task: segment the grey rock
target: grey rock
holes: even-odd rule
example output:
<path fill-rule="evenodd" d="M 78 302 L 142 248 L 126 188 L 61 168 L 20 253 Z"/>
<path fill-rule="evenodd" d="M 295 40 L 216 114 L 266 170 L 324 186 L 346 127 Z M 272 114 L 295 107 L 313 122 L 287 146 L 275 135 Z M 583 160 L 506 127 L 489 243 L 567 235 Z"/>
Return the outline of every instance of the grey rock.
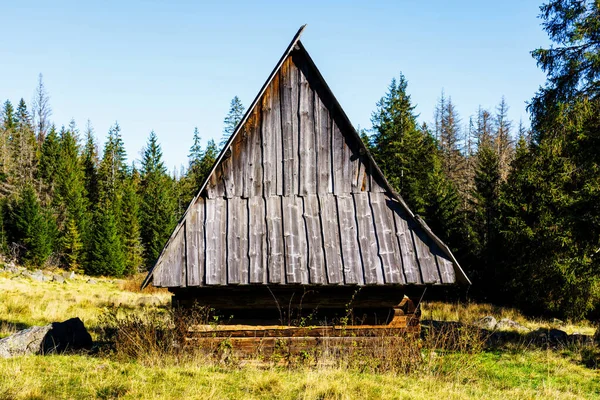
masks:
<path fill-rule="evenodd" d="M 143 307 L 148 306 L 157 306 L 161 303 L 160 299 L 154 296 L 145 296 L 138 299 L 137 304 L 138 305 Z"/>
<path fill-rule="evenodd" d="M 65 283 L 65 280 L 63 276 L 59 275 L 55 275 L 57 274 L 53 275 L 53 281 L 60 283 Z"/>
<path fill-rule="evenodd" d="M 73 280 L 75 277 L 75 272 L 71 271 L 66 271 L 65 273 L 64 271 L 62 275 L 64 279 L 66 279 Z"/>
<path fill-rule="evenodd" d="M 89 284 L 96 284 L 98 283 L 96 279 L 90 278 L 92 279 L 88 279 L 87 282 Z"/>
<path fill-rule="evenodd" d="M 507 318 L 502 318 L 496 325 L 495 329 L 511 329 L 518 330 L 529 331 L 529 329 L 522 325 L 514 321 Z"/>
<path fill-rule="evenodd" d="M 33 354 L 63 353 L 68 351 L 72 351 L 92 348 L 92 340 L 82 321 L 78 318 L 73 318 L 63 322 L 55 322 L 45 326 L 35 326 L 18 332 L 0 340 L 0 358 L 6 358 L 24 355 Z"/>
<path fill-rule="evenodd" d="M 44 338 L 52 327 L 52 324 L 44 326 L 35 326 L 18 332 L 0 340 L 0 358 L 7 358 L 30 354 L 39 354 Z"/>
<path fill-rule="evenodd" d="M 497 324 L 497 320 L 492 316 L 486 316 L 473 323 L 473 325 L 482 329 L 486 329 L 491 330 L 495 329 L 495 328 Z"/>

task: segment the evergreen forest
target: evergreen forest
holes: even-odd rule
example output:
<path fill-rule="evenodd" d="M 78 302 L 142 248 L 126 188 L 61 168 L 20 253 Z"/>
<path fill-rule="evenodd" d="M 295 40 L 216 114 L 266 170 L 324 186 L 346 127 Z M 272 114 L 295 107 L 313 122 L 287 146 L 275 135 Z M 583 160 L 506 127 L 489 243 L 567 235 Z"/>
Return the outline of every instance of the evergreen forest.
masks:
<path fill-rule="evenodd" d="M 416 114 L 409 90 L 409 79 L 401 73 L 393 79 L 372 112 L 372 127 L 359 133 L 388 179 L 414 212 L 422 216 L 435 233 L 448 244 L 473 284 L 468 293 L 470 298 L 519 308 L 528 313 L 576 319 L 597 317 L 600 313 L 600 2 L 551 0 L 541 7 L 542 25 L 554 45 L 533 50 L 531 55 L 548 78 L 527 104 L 531 121 L 511 121 L 508 117 L 509 106 L 501 96 L 493 108 L 482 107 L 460 116 L 450 94 L 441 92 L 431 122 Z M 116 122 L 105 136 L 101 155 L 92 125 L 78 127 L 73 121 L 62 127 L 52 123 L 50 99 L 40 74 L 33 102 L 5 100 L 0 115 L 0 246 L 4 257 L 34 267 L 50 265 L 97 275 L 121 277 L 152 267 L 175 225 L 202 184 L 219 153 L 244 114 L 244 107 L 237 97 L 232 100 L 229 113 L 225 116 L 222 141 L 201 146 L 200 132 L 195 129 L 186 167 L 171 174 L 164 165 L 158 135 L 150 131 L 141 159 L 133 164 L 127 157 L 120 126 Z"/>

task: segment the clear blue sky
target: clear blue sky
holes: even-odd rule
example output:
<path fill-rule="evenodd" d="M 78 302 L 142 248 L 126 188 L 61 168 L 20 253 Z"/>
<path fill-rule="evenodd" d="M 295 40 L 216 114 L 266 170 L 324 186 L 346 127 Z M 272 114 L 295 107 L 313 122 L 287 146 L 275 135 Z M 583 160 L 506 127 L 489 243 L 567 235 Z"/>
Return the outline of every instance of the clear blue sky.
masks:
<path fill-rule="evenodd" d="M 169 169 L 186 163 L 194 127 L 198 126 L 204 141 L 221 136 L 223 120 L 232 97 L 237 94 L 247 107 L 251 102 L 298 28 L 308 23 L 302 41 L 355 126 L 370 127 L 370 114 L 392 78 L 403 72 L 409 81 L 408 90 L 423 122 L 431 122 L 435 104 L 442 90 L 453 99 L 464 123 L 479 105 L 493 110 L 504 94 L 510 107 L 509 115 L 517 124 L 520 117 L 527 123 L 526 103 L 545 79 L 528 52 L 549 43 L 537 17 L 542 0 L 468 1 L 370 1 L 235 2 L 165 1 L 44 1 L 6 2 L 1 6 L 0 73 L 0 100 L 10 99 L 15 104 L 22 96 L 30 104 L 39 72 L 43 73 L 53 112 L 51 120 L 60 126 L 74 119 L 82 130 L 90 118 L 101 146 L 110 127 L 116 120 L 120 124 L 130 160 L 137 159 L 150 131 L 155 130 L 162 145 L 166 163 Z"/>

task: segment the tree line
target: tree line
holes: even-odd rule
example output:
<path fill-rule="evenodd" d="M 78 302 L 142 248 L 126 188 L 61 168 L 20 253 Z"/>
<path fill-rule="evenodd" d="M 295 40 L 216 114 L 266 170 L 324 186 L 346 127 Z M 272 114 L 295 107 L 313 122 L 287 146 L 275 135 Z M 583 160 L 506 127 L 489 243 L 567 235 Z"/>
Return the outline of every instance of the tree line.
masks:
<path fill-rule="evenodd" d="M 600 7 L 599 2 L 554 0 L 541 6 L 543 26 L 555 45 L 549 49 L 537 49 L 531 53 L 538 64 L 547 74 L 547 82 L 533 97 L 528 106 L 532 123 L 529 130 L 520 123 L 516 126 L 507 117 L 508 106 L 503 98 L 494 110 L 479 109 L 463 125 L 450 96 L 443 93 L 437 104 L 433 123 L 419 125 L 407 89 L 407 80 L 403 75 L 393 80 L 372 116 L 373 130 L 362 135 L 388 179 L 416 213 L 421 214 L 436 234 L 448 243 L 473 282 L 471 293 L 477 299 L 516 306 L 533 313 L 544 313 L 572 318 L 597 317 L 600 312 Z"/>
<path fill-rule="evenodd" d="M 542 25 L 555 45 L 549 49 L 536 49 L 531 54 L 547 75 L 547 81 L 529 101 L 530 127 L 510 120 L 504 97 L 493 110 L 481 107 L 465 120 L 460 117 L 451 97 L 442 92 L 431 123 L 420 123 L 408 91 L 408 81 L 402 74 L 391 83 L 372 114 L 372 128 L 359 133 L 393 187 L 451 248 L 473 283 L 469 294 L 479 300 L 515 306 L 527 312 L 577 318 L 597 316 L 600 312 L 600 96 L 600 12 L 598 2 L 553 0 L 541 6 Z M 198 129 L 194 130 L 188 165 L 179 173 L 167 173 L 156 134 L 151 132 L 139 163 L 128 164 L 120 129 L 117 123 L 109 130 L 101 156 L 90 124 L 81 133 L 74 123 L 58 129 L 50 123 L 51 111 L 41 76 L 30 112 L 22 99 L 15 109 L 9 101 L 4 102 L 0 123 L 0 245 L 4 253 L 29 265 L 53 264 L 91 274 L 122 276 L 152 267 L 180 216 L 204 181 L 222 147 L 245 111 L 237 96 L 232 101 L 225 123 L 223 139 L 218 145 L 212 140 L 202 149 Z"/>
<path fill-rule="evenodd" d="M 203 149 L 198 128 L 194 130 L 188 165 L 180 174 L 168 172 L 162 158 L 162 152 L 156 133 L 151 131 L 139 162 L 128 163 L 120 126 L 116 122 L 109 131 L 100 155 L 93 130 L 89 121 L 82 133 L 73 120 L 69 125 L 58 128 L 50 123 L 51 110 L 48 96 L 40 73 L 31 112 L 22 98 L 15 108 L 9 100 L 4 103 L 0 117 L 0 248 L 6 256 L 29 266 L 43 266 L 49 264 L 94 275 L 125 276 L 151 267 L 158 257 L 176 224 L 212 167 L 220 149 L 211 139 Z M 236 95 L 225 119 L 222 143 L 226 142 L 244 113 L 244 107 Z"/>

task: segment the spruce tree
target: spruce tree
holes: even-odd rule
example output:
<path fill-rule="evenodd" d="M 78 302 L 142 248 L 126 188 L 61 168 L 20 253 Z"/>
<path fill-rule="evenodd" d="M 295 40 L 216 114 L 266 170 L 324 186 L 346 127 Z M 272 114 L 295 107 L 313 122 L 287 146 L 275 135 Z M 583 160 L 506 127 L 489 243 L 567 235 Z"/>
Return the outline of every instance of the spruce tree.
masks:
<path fill-rule="evenodd" d="M 88 261 L 84 266 L 85 274 L 94 275 L 114 276 L 118 277 L 123 276 L 125 272 L 125 258 L 123 252 L 112 205 L 106 200 L 102 200 L 98 205 L 94 217 L 94 227 L 90 245 L 90 253 L 88 257 Z"/>
<path fill-rule="evenodd" d="M 140 176 L 138 171 L 133 166 L 131 177 L 126 180 L 124 184 L 121 212 L 122 230 L 121 234 L 124 254 L 124 275 L 131 275 L 137 273 L 140 268 L 143 264 L 143 248 L 141 240 L 141 229 L 139 219 L 139 214 L 140 202 L 138 193 L 140 182 Z"/>
<path fill-rule="evenodd" d="M 80 160 L 78 138 L 75 126 L 72 123 L 70 128 L 61 130 L 59 150 L 59 158 L 57 164 L 57 186 L 54 201 L 55 207 L 58 212 L 58 221 L 63 241 L 71 248 L 63 248 L 62 252 L 67 255 L 68 259 L 63 260 L 67 266 L 77 268 L 81 262 L 81 258 L 75 259 L 81 255 L 80 249 L 74 249 L 80 245 L 73 241 L 80 241 L 82 236 L 87 232 L 92 221 L 85 191 L 83 170 Z"/>
<path fill-rule="evenodd" d="M 30 183 L 33 183 L 33 179 L 36 175 L 37 159 L 37 145 L 31 120 L 25 101 L 21 99 L 17 108 L 11 144 L 12 162 L 14 166 L 14 174 L 17 187 L 21 188 Z"/>
<path fill-rule="evenodd" d="M 427 201 L 427 186 L 434 167 L 436 153 L 434 143 L 428 132 L 423 132 L 418 128 L 413 106 L 410 97 L 406 91 L 408 83 L 404 76 L 400 74 L 399 80 L 393 79 L 385 96 L 378 101 L 376 110 L 372 115 L 371 120 L 374 132 L 372 137 L 374 157 L 391 184 L 403 197 L 415 212 L 423 214 Z"/>
<path fill-rule="evenodd" d="M 38 178 L 42 181 L 43 185 L 42 191 L 44 203 L 49 203 L 53 197 L 56 186 L 57 175 L 60 155 L 60 139 L 55 127 L 53 125 L 46 136 L 42 145 L 38 173 Z"/>
<path fill-rule="evenodd" d="M 82 164 L 84 175 L 84 181 L 85 191 L 88 197 L 88 202 L 95 205 L 98 201 L 98 166 L 99 162 L 98 155 L 98 151 L 92 126 L 89 120 L 88 122 L 85 135 L 85 142 L 82 157 Z"/>
<path fill-rule="evenodd" d="M 151 267 L 158 257 L 170 235 L 175 223 L 174 215 L 175 207 L 172 191 L 172 184 L 162 160 L 162 153 L 156 135 L 153 130 L 149 137 L 147 145 L 143 152 L 143 156 L 141 168 L 141 185 L 140 189 L 141 195 L 140 216 L 142 241 L 145 251 L 144 257 L 146 268 Z"/>
<path fill-rule="evenodd" d="M 43 75 L 40 73 L 38 77 L 38 84 L 36 88 L 33 105 L 33 110 L 32 110 L 37 140 L 40 146 L 45 140 L 46 135 L 51 125 L 49 118 L 52 113 L 49 101 L 49 97 L 43 81 Z"/>
<path fill-rule="evenodd" d="M 236 95 L 231 102 L 229 111 L 224 120 L 224 124 L 223 135 L 221 140 L 219 144 L 219 149 L 223 148 L 231 136 L 242 119 L 244 115 L 245 109 L 240 99 Z"/>
<path fill-rule="evenodd" d="M 53 225 L 54 221 L 50 213 L 43 209 L 37 197 L 35 190 L 32 185 L 28 184 L 20 191 L 19 198 L 14 201 L 10 208 L 9 215 L 11 228 L 10 233 L 11 240 L 19 245 L 21 249 L 21 261 L 28 265 L 42 266 L 46 261 L 52 252 L 54 238 L 56 229 Z"/>

